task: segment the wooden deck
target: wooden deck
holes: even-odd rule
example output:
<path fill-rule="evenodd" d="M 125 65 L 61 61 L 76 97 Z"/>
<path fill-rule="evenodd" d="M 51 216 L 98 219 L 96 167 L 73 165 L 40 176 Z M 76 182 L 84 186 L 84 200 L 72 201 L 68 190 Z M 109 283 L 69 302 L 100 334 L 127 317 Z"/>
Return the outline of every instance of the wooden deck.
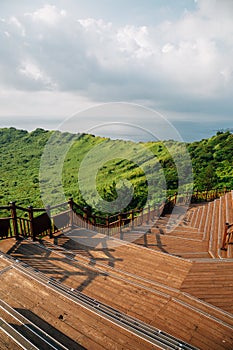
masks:
<path fill-rule="evenodd" d="M 57 280 L 76 290 L 82 291 L 86 295 L 140 320 L 172 335 L 201 349 L 230 349 L 233 343 L 231 337 L 233 330 L 233 315 L 225 313 L 220 309 L 212 307 L 208 304 L 200 301 L 188 294 L 184 287 L 194 263 L 180 258 L 170 256 L 131 244 L 117 246 L 109 252 L 98 249 L 86 250 L 92 257 L 91 259 L 81 254 L 84 248 L 77 253 L 74 246 L 73 254 L 52 244 L 49 240 L 44 242 L 44 246 L 28 241 L 23 241 L 11 250 L 12 256 L 26 263 L 50 278 Z M 5 287 L 2 291 L 3 299 L 16 308 L 16 293 L 21 293 L 28 299 L 27 304 L 31 305 L 33 298 L 32 291 L 35 281 L 31 282 L 19 272 L 14 270 L 8 270 L 1 275 L 2 281 Z M 55 295 L 47 291 L 43 291 L 40 296 L 42 300 L 39 307 L 37 300 L 37 306 L 32 310 L 37 316 L 42 317 L 41 313 L 37 314 L 40 305 L 50 321 L 52 316 L 46 311 L 49 304 L 44 304 L 45 299 L 52 300 L 52 307 L 55 311 Z M 64 310 L 72 310 L 63 303 L 56 315 L 64 314 Z M 91 348 L 85 337 L 83 344 L 77 337 L 79 343 L 87 348 Z M 31 288 L 23 292 L 19 287 L 23 285 Z M 118 333 L 118 338 L 126 339 L 124 333 Z M 10 283 L 12 283 L 13 292 L 8 291 Z M 142 345 L 137 345 L 137 349 L 147 349 Z M 73 240 L 69 239 L 65 245 L 72 244 Z M 183 286 L 186 294 L 181 291 Z M 59 238 L 64 241 L 67 237 Z M 81 314 L 78 310 L 74 313 Z M 118 344 L 117 337 L 114 341 Z M 59 297 L 56 303 L 60 303 Z M 95 331 L 92 338 L 95 338 Z M 224 346 L 221 340 L 224 339 Z"/>
<path fill-rule="evenodd" d="M 35 273 L 35 278 L 32 278 L 15 267 L 1 274 L 1 300 L 5 302 L 20 313 L 25 316 L 42 329 L 65 344 L 67 349 L 138 349 L 158 349 L 158 347 L 127 330 L 111 322 L 102 316 L 84 307 L 78 303 L 38 281 Z M 16 327 L 16 321 L 12 319 L 1 307 L 1 317 Z"/>
<path fill-rule="evenodd" d="M 193 260 L 204 258 L 223 259 L 233 259 L 233 234 L 231 235 L 225 251 L 221 250 L 226 221 L 233 224 L 233 191 L 228 193 L 224 196 L 212 202 L 197 205 L 193 205 L 179 223 L 179 225 L 175 224 L 173 228 L 171 216 L 161 217 L 152 228 L 137 238 L 135 234 L 134 243 L 154 250 L 161 251 L 165 253 Z M 128 232 L 133 238 L 134 231 Z M 176 223 L 177 218 L 173 218 Z"/>
<path fill-rule="evenodd" d="M 183 283 L 180 289 L 189 293 L 196 297 L 220 308 L 228 312 L 233 314 L 233 261 L 218 261 L 214 260 L 209 262 L 195 261 L 193 265 Z"/>
<path fill-rule="evenodd" d="M 0 256 L 1 299 L 30 321 L 47 332 L 56 339 L 60 339 L 70 349 L 156 349 L 167 348 L 153 344 L 138 334 L 85 307 L 73 299 L 53 288 L 43 280 L 59 282 L 61 286 L 77 292 L 94 301 L 112 308 L 121 314 L 167 333 L 199 349 L 233 350 L 233 244 L 227 244 L 227 250 L 222 252 L 221 247 L 225 222 L 232 222 L 233 217 L 232 192 L 211 203 L 192 206 L 178 226 L 172 223 L 171 217 L 161 217 L 144 235 L 145 227 L 124 233 L 125 241 L 109 238 L 96 232 L 92 232 L 78 228 L 57 236 L 54 240 L 47 238 L 40 242 L 5 240 L 0 243 L 0 250 L 10 255 L 14 260 Z M 4 332 L 0 342 L 0 349 L 18 349 L 18 345 Z M 22 329 L 1 308 L 0 316 L 4 321 L 18 329 Z M 17 267 L 17 260 L 34 270 L 30 275 Z M 42 281 L 38 279 L 38 272 L 43 276 Z M 135 238 L 135 243 L 126 242 Z"/>
<path fill-rule="evenodd" d="M 0 330 L 0 349 L 7 349 L 22 350 L 22 347 L 11 337 L 4 331 L 1 328 Z"/>

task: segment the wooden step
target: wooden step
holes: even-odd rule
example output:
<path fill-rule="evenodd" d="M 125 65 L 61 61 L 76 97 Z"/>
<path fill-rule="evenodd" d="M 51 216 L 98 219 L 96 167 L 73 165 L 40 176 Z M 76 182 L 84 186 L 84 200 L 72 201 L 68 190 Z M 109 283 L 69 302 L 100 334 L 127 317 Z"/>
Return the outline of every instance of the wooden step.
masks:
<path fill-rule="evenodd" d="M 110 274 L 116 276 L 121 279 L 131 281 L 137 285 L 143 286 L 150 289 L 154 290 L 156 292 L 158 291 L 172 296 L 177 298 L 179 291 L 165 286 L 164 284 L 159 284 L 154 282 L 150 279 L 145 279 L 140 278 L 137 274 L 129 274 L 127 273 L 123 270 L 119 270 L 115 268 L 107 266 L 104 263 L 96 261 L 94 266 L 96 266 L 104 272 L 106 272 L 106 271 Z M 216 309 L 210 309 L 207 314 L 211 314 L 213 310 L 216 317 L 218 313 L 220 319 L 226 321 L 227 315 L 219 310 L 218 312 Z M 201 304 L 201 307 L 199 304 L 199 309 L 204 311 L 207 312 L 207 307 L 205 304 Z M 197 300 L 190 299 L 192 305 L 196 304 L 197 306 Z M 75 257 L 79 262 L 81 258 L 80 255 L 76 255 Z M 233 315 L 228 321 L 233 325 Z M 87 258 L 82 257 L 83 261 L 86 263 L 90 262 L 86 259 Z M 182 295 L 182 300 L 186 299 L 187 301 L 187 295 L 185 296 Z M 208 289 L 205 285 L 206 293 L 208 293 Z M 187 274 L 186 280 L 188 280 L 188 276 Z M 179 298 L 181 298 L 181 295 L 179 295 Z M 224 314 L 224 318 L 222 318 L 223 316 Z M 192 276 L 191 279 L 192 281 Z"/>
<path fill-rule="evenodd" d="M 147 234 L 142 237 L 134 241 L 135 244 L 149 248 L 154 250 L 161 251 L 168 254 L 177 255 L 181 253 L 192 253 L 199 252 L 204 253 L 208 251 L 208 242 L 198 240 L 194 239 L 189 239 L 177 236 L 171 236 L 156 234 Z"/>
<path fill-rule="evenodd" d="M 155 293 L 155 291 L 150 292 L 137 287 L 128 289 L 125 281 L 117 281 L 108 276 L 104 281 L 104 276 L 99 275 L 86 290 L 87 294 L 96 297 L 101 300 L 108 300 L 111 306 L 125 309 L 129 315 L 134 315 L 156 327 L 167 331 L 171 334 L 180 338 L 186 341 L 190 341 L 190 334 L 196 333 L 200 318 L 203 320 L 210 319 L 210 313 L 208 316 L 204 314 L 197 309 L 195 311 L 186 304 L 173 297 Z M 11 300 L 11 304 L 20 303 L 22 307 L 32 309 L 34 313 L 40 317 L 49 318 L 49 323 L 54 324 L 55 319 L 66 310 L 64 317 L 65 326 L 79 324 L 78 332 L 88 335 L 104 348 L 108 345 L 111 349 L 111 342 L 118 342 L 116 333 L 107 328 L 107 324 L 104 325 L 90 317 L 89 313 L 79 310 L 73 311 L 65 299 L 55 298 L 54 292 L 40 288 L 39 302 L 32 290 L 38 289 L 37 283 L 18 271 L 5 274 L 2 280 L 4 287 L 3 296 L 10 282 L 13 292 L 5 295 L 7 301 Z M 219 335 L 228 341 L 230 332 L 229 328 L 220 322 L 212 319 L 209 323 L 207 328 L 202 331 L 193 343 L 193 345 L 198 346 L 212 335 L 212 329 L 218 328 Z M 126 341 L 123 330 L 118 336 L 121 341 Z M 128 344 L 132 347 L 137 348 L 136 339 Z M 80 275 L 72 274 L 71 278 L 73 282 Z M 221 350 L 219 338 L 214 339 L 218 347 Z M 51 259 L 55 259 L 56 256 L 54 252 Z M 97 333 L 98 328 L 101 327 L 101 333 Z M 73 334 L 78 336 L 76 328 Z M 23 293 L 19 292 L 22 287 Z M 49 304 L 49 315 L 48 312 L 48 302 Z M 81 341 L 80 336 L 77 340 Z"/>
<path fill-rule="evenodd" d="M 83 345 L 87 349 L 119 349 L 123 346 L 127 349 L 145 348 L 146 349 L 157 349 L 157 347 L 153 346 L 143 339 L 138 337 L 92 312 L 86 309 L 69 299 L 65 298 L 57 292 L 43 286 L 36 281 L 15 270 L 2 276 L 3 287 L 1 290 L 1 298 L 11 306 L 18 310 L 25 309 L 42 324 L 48 323 L 54 328 L 54 332 L 58 332 L 71 338 L 69 340 L 71 345 L 69 348 L 81 349 Z M 36 294 L 34 290 L 40 290 L 40 293 Z M 62 319 L 58 319 L 60 315 L 64 315 Z M 8 292 L 10 287 L 11 293 Z M 82 344 L 81 348 L 78 344 Z"/>
<path fill-rule="evenodd" d="M 181 290 L 193 295 L 196 297 L 201 299 L 218 307 L 223 309 L 228 312 L 233 313 L 233 306 L 232 302 L 233 290 L 233 276 L 232 272 L 233 266 L 233 261 L 222 261 L 218 263 L 218 261 L 213 261 L 211 262 L 195 262 L 190 270 L 190 271 L 181 287 Z"/>

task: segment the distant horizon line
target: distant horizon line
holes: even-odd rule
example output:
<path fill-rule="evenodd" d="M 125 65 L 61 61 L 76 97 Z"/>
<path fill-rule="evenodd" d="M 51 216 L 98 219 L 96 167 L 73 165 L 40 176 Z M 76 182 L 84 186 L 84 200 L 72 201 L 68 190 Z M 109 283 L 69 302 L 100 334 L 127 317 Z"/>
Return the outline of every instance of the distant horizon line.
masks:
<path fill-rule="evenodd" d="M 140 134 L 131 134 L 119 135 L 108 133 L 96 133 L 96 134 L 92 132 L 87 130 L 88 131 L 80 131 L 72 134 L 84 134 L 93 135 L 96 137 L 100 137 L 109 138 L 113 140 L 118 140 L 138 142 L 150 142 L 167 141 L 171 139 L 164 139 L 162 140 L 142 137 Z M 219 127 L 219 128 L 208 130 L 209 131 L 204 133 L 202 129 L 199 134 L 196 130 L 192 136 L 186 137 L 189 135 L 184 136 L 184 130 L 182 134 L 179 130 L 178 130 L 182 137 L 183 142 L 187 143 L 200 141 L 204 139 L 208 139 L 214 136 L 219 132 L 223 133 L 228 132 L 233 133 L 233 127 Z M 37 129 L 41 129 L 45 131 L 55 131 L 68 132 L 72 133 L 72 131 L 59 130 L 59 128 L 55 128 L 55 124 L 52 128 L 44 125 L 37 126 L 37 122 L 33 121 L 29 124 L 34 124 L 34 128 L 27 127 L 24 125 L 21 126 L 14 123 L 6 125 L 1 125 L 0 121 L 0 129 L 8 129 L 13 128 L 17 130 L 27 131 L 29 134 Z M 179 121 L 179 123 L 194 124 L 198 124 L 197 122 L 189 121 Z"/>

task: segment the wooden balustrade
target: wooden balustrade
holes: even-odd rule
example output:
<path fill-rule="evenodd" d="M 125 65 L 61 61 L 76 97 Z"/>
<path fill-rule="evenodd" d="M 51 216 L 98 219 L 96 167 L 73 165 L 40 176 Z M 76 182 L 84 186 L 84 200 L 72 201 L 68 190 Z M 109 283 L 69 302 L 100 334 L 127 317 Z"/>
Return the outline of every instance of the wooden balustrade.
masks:
<path fill-rule="evenodd" d="M 163 215 L 171 213 L 175 205 L 186 205 L 188 200 L 190 199 L 188 194 L 175 194 L 169 197 L 161 205 L 148 206 L 141 209 L 135 209 L 128 212 L 123 212 L 112 215 L 103 216 L 92 213 L 89 207 L 83 208 L 76 203 L 71 198 L 66 202 L 53 206 L 48 206 L 45 208 L 33 208 L 32 206 L 25 208 L 18 206 L 15 202 L 11 202 L 8 206 L 4 206 L 0 207 L 1 212 L 5 210 L 9 213 L 6 217 L 0 218 L 0 239 L 14 237 L 18 239 L 21 237 L 32 237 L 34 241 L 39 237 L 49 234 L 52 239 L 53 234 L 61 229 L 68 227 L 72 229 L 75 225 L 86 229 L 95 230 L 110 236 L 116 233 L 122 233 L 122 229 L 133 229 L 134 227 L 146 224 Z M 195 191 L 191 198 L 191 202 L 210 201 L 218 198 L 229 190 L 225 188 L 221 190 L 207 190 L 203 192 Z"/>

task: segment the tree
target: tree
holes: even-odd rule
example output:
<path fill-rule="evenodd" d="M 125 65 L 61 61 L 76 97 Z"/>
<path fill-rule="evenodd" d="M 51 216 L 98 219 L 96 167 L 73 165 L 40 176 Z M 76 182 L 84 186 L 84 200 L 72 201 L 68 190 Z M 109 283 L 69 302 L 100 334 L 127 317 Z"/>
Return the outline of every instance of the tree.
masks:
<path fill-rule="evenodd" d="M 208 190 L 212 189 L 217 185 L 218 181 L 218 177 L 213 166 L 213 165 L 209 164 L 206 168 L 202 168 L 200 172 L 200 173 L 197 174 L 196 182 L 200 190 Z"/>

